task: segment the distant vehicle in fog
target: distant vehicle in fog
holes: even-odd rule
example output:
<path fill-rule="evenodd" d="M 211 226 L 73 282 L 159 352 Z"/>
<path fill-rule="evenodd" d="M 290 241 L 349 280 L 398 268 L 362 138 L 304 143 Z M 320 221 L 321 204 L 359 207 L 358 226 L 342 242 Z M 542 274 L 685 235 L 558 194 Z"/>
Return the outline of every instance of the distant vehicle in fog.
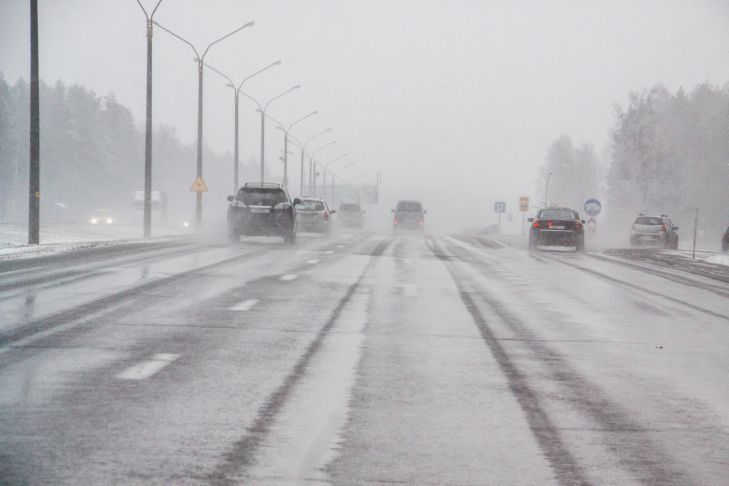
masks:
<path fill-rule="evenodd" d="M 678 248 L 678 227 L 673 224 L 669 217 L 665 215 L 657 216 L 639 215 L 634 222 L 631 229 L 630 238 L 630 246 L 653 245 L 674 249 Z"/>
<path fill-rule="evenodd" d="M 722 237 L 722 251 L 725 252 L 729 252 L 729 226 Z"/>
<path fill-rule="evenodd" d="M 296 205 L 297 219 L 297 228 L 300 231 L 331 234 L 333 227 L 333 218 L 330 216 L 338 211 L 329 208 L 326 202 L 323 199 L 306 197 L 301 199 L 300 203 Z"/>
<path fill-rule="evenodd" d="M 112 215 L 112 211 L 107 209 L 94 210 L 91 216 L 89 221 L 92 225 L 103 224 L 113 224 L 114 220 Z"/>
<path fill-rule="evenodd" d="M 339 224 L 345 227 L 351 227 L 360 229 L 364 227 L 364 215 L 366 212 L 361 207 L 359 203 L 340 203 L 338 211 L 337 220 Z"/>
<path fill-rule="evenodd" d="M 391 211 L 394 213 L 393 224 L 393 231 L 408 230 L 424 231 L 424 218 L 427 211 L 423 209 L 423 207 L 420 201 L 410 200 L 400 200 L 397 205 L 396 208 Z"/>
<path fill-rule="evenodd" d="M 240 235 L 255 236 L 281 236 L 288 244 L 294 244 L 296 240 L 296 231 L 297 215 L 295 207 L 301 201 L 297 198 L 292 201 L 288 192 L 283 185 L 274 183 L 246 183 L 235 196 L 228 196 L 229 205 L 227 214 L 228 234 L 231 241 L 238 241 Z"/>
<path fill-rule="evenodd" d="M 537 213 L 536 217 L 527 219 L 531 224 L 529 239 L 529 249 L 536 249 L 540 246 L 562 246 L 575 247 L 576 251 L 582 252 L 585 248 L 584 241 L 584 227 L 585 221 L 581 220 L 577 211 L 569 208 L 561 207 L 551 207 L 542 209 Z"/>

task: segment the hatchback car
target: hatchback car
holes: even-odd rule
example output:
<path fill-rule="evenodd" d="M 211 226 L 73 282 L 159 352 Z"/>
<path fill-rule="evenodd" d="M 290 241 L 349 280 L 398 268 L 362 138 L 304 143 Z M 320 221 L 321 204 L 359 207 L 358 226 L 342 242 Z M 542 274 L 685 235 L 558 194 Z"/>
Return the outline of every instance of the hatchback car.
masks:
<path fill-rule="evenodd" d="M 227 214 L 228 230 L 229 238 L 233 241 L 238 241 L 240 235 L 253 236 L 282 236 L 285 242 L 292 244 L 296 242 L 297 220 L 296 204 L 301 203 L 298 198 L 292 201 L 286 188 L 282 184 L 268 183 L 246 183 L 235 196 L 228 196 L 229 205 Z"/>
<path fill-rule="evenodd" d="M 558 207 L 543 208 L 538 212 L 535 218 L 529 218 L 528 220 L 531 224 L 529 239 L 529 245 L 530 249 L 535 249 L 540 246 L 564 246 L 575 247 L 576 251 L 584 251 L 585 247 L 584 242 L 584 227 L 585 221 L 580 219 L 578 212 L 570 208 Z"/>
<path fill-rule="evenodd" d="M 408 230 L 424 231 L 425 215 L 427 212 L 423 207 L 420 201 L 410 200 L 401 200 L 392 211 L 394 213 L 393 226 L 393 231 Z"/>
<path fill-rule="evenodd" d="M 333 227 L 333 218 L 330 216 L 338 211 L 329 208 L 326 202 L 323 199 L 306 197 L 301 199 L 300 203 L 296 205 L 298 231 L 302 231 L 331 234 Z"/>
<path fill-rule="evenodd" d="M 340 225 L 347 227 L 356 228 L 360 229 L 364 227 L 364 215 L 366 212 L 361 207 L 360 203 L 340 203 L 338 213 L 337 220 Z"/>
<path fill-rule="evenodd" d="M 666 215 L 656 216 L 649 216 L 640 214 L 635 220 L 632 226 L 630 236 L 630 246 L 655 245 L 665 248 L 677 249 L 679 236 L 678 229 Z"/>

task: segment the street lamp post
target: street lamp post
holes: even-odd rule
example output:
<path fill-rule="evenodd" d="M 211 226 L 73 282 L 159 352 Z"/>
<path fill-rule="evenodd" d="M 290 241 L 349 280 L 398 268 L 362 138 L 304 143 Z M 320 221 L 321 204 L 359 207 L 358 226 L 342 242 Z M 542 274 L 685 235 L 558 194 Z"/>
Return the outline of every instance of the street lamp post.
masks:
<path fill-rule="evenodd" d="M 202 147 L 203 125 L 203 75 L 204 59 L 212 46 L 240 31 L 256 24 L 252 21 L 247 23 L 235 30 L 214 41 L 207 46 L 201 55 L 194 45 L 177 34 L 166 28 L 158 23 L 153 21 L 154 24 L 183 42 L 190 46 L 195 54 L 195 59 L 198 65 L 198 115 L 197 138 L 197 169 L 196 173 L 198 178 L 202 179 Z M 196 228 L 200 230 L 202 223 L 202 192 L 196 191 Z"/>
<path fill-rule="evenodd" d="M 304 142 L 300 144 L 301 151 L 300 168 L 300 194 L 303 195 L 304 193 L 304 157 L 308 144 L 317 138 L 327 133 L 332 131 L 332 128 L 327 128 L 316 134 L 311 137 Z M 311 180 L 311 173 L 309 173 L 309 180 Z M 311 185 L 308 186 L 311 188 Z M 311 172 L 311 166 L 310 169 Z"/>
<path fill-rule="evenodd" d="M 545 207 L 548 207 L 549 203 L 548 194 L 549 186 L 549 182 L 553 172 L 550 171 L 546 179 L 545 192 Z"/>
<path fill-rule="evenodd" d="M 327 163 L 323 165 L 324 171 L 322 181 L 322 191 L 323 197 L 325 200 L 327 195 L 326 186 L 326 178 L 328 173 L 329 167 L 340 160 L 348 155 L 347 153 L 343 153 L 333 159 Z"/>
<path fill-rule="evenodd" d="M 295 90 L 299 89 L 300 85 L 298 84 L 275 96 L 264 104 L 261 103 L 256 99 L 241 91 L 240 93 L 254 102 L 258 106 L 258 110 L 261 114 L 261 146 L 260 148 L 261 156 L 260 179 L 262 184 L 264 182 L 265 160 L 265 125 L 266 111 L 272 102 Z"/>
<path fill-rule="evenodd" d="M 336 139 L 320 147 L 316 150 L 311 153 L 309 159 L 310 186 L 310 191 L 313 197 L 316 195 L 316 170 L 315 168 L 316 164 L 315 159 L 315 155 L 322 150 L 328 147 L 337 143 Z"/>
<path fill-rule="evenodd" d="M 269 115 L 265 115 L 276 123 L 278 128 L 284 133 L 284 155 L 283 159 L 284 165 L 284 173 L 283 182 L 284 186 L 288 187 L 288 142 L 290 137 L 292 137 L 290 133 L 293 127 L 297 124 L 305 120 L 314 115 L 318 114 L 318 110 L 315 110 L 289 124 L 288 128 L 285 128 L 284 125 Z"/>
<path fill-rule="evenodd" d="M 332 198 L 331 202 L 334 203 L 335 201 L 334 196 L 335 198 L 335 180 L 337 176 L 342 179 L 340 175 L 330 170 L 331 174 L 332 174 L 330 188 L 331 186 L 331 194 Z M 356 162 L 350 161 L 338 169 L 340 173 L 344 170 L 352 166 Z"/>
<path fill-rule="evenodd" d="M 239 83 L 235 84 L 231 78 L 220 71 L 207 64 L 205 66 L 226 79 L 228 82 L 227 86 L 234 90 L 234 104 L 235 122 L 234 148 L 233 193 L 237 192 L 239 185 L 239 96 L 241 89 L 245 82 L 272 67 L 281 64 L 281 60 L 278 60 L 244 78 Z"/>
<path fill-rule="evenodd" d="M 142 10 L 146 18 L 147 28 L 147 53 L 146 76 L 146 111 L 145 134 L 145 155 L 144 178 L 144 197 L 143 220 L 143 237 L 151 237 L 151 201 L 152 179 L 152 69 L 152 49 L 153 27 L 153 18 L 162 0 L 158 1 L 151 13 L 148 13 L 139 0 L 137 2 Z"/>

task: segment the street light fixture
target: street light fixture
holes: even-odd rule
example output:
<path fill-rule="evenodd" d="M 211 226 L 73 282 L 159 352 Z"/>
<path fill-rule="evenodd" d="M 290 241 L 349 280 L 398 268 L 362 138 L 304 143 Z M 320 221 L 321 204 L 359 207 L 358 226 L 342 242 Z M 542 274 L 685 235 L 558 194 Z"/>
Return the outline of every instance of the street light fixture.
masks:
<path fill-rule="evenodd" d="M 322 180 L 322 189 L 323 197 L 325 200 L 327 195 L 326 186 L 326 180 L 328 172 L 329 167 L 335 163 L 339 161 L 348 155 L 347 153 L 344 153 L 331 160 L 327 163 L 323 165 L 324 169 Z"/>
<path fill-rule="evenodd" d="M 290 124 L 286 129 L 282 123 L 281 123 L 269 115 L 265 115 L 276 123 L 278 128 L 284 133 L 284 156 L 283 160 L 284 164 L 284 173 L 283 182 L 284 186 L 288 187 L 288 141 L 291 136 L 290 133 L 291 129 L 297 124 L 319 113 L 318 110 L 315 110 L 298 119 Z"/>
<path fill-rule="evenodd" d="M 229 83 L 225 86 L 231 87 L 234 91 L 235 132 L 234 141 L 234 165 L 233 188 L 233 193 L 236 193 L 239 187 L 239 97 L 240 91 L 245 82 L 270 68 L 281 64 L 281 59 L 274 62 L 242 79 L 239 83 L 234 83 L 231 78 L 208 64 L 205 64 L 205 66 L 226 79 Z"/>
<path fill-rule="evenodd" d="M 205 49 L 201 55 L 192 43 L 153 20 L 153 23 L 179 40 L 190 46 L 195 54 L 195 59 L 198 65 L 198 107 L 197 154 L 197 178 L 202 180 L 202 154 L 203 120 L 203 73 L 204 59 L 212 46 L 248 27 L 253 27 L 256 23 L 252 21 L 243 25 L 237 29 L 223 36 L 209 44 Z M 196 228 L 200 230 L 202 223 L 202 192 L 196 190 Z"/>
<path fill-rule="evenodd" d="M 241 91 L 240 93 L 254 102 L 258 106 L 258 110 L 261 114 L 261 168 L 260 179 L 262 184 L 264 181 L 265 159 L 265 125 L 266 111 L 272 102 L 295 90 L 299 89 L 301 86 L 297 84 L 285 91 L 273 97 L 267 102 L 263 104 L 256 99 Z"/>
<path fill-rule="evenodd" d="M 149 14 L 139 0 L 137 2 L 142 10 L 146 18 L 147 28 L 147 55 L 146 78 L 146 111 L 145 134 L 145 155 L 144 178 L 144 197 L 143 220 L 143 237 L 151 237 L 151 201 L 152 179 L 152 73 L 152 55 L 153 17 L 162 1 L 163 0 L 159 0 L 151 12 Z"/>
<path fill-rule="evenodd" d="M 308 144 L 317 138 L 327 133 L 332 131 L 332 128 L 327 128 L 309 138 L 304 142 L 299 144 L 301 150 L 300 171 L 300 192 L 302 196 L 304 192 L 304 155 L 306 151 Z M 311 165 L 310 163 L 309 182 L 309 186 L 311 189 Z"/>
<path fill-rule="evenodd" d="M 316 176 L 317 176 L 315 168 L 316 163 L 315 160 L 315 155 L 322 150 L 333 145 L 338 141 L 334 140 L 320 147 L 316 150 L 311 153 L 309 159 L 310 186 L 310 191 L 313 197 L 316 195 Z"/>

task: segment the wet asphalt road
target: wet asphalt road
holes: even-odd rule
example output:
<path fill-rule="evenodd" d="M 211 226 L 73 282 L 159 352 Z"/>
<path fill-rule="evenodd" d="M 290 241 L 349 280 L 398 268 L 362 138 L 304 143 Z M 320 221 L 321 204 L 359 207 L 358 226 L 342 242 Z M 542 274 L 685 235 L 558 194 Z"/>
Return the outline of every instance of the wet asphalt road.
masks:
<path fill-rule="evenodd" d="M 631 265 L 600 255 L 547 252 L 535 253 L 466 237 L 340 233 L 331 238 L 301 237 L 294 248 L 273 239 L 245 239 L 238 244 L 184 243 L 0 273 L 0 483 L 15 484 L 379 484 L 728 484 L 729 468 L 729 284 L 682 272 Z"/>

